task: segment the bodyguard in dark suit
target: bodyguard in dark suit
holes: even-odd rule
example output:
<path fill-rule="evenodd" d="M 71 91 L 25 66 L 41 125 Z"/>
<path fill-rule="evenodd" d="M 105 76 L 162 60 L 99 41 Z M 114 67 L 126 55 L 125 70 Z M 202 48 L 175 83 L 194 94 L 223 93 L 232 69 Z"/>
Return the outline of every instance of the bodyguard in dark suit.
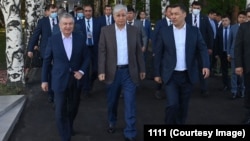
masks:
<path fill-rule="evenodd" d="M 158 37 L 157 38 L 157 42 L 155 50 L 155 80 L 157 83 L 161 83 L 165 86 L 165 90 L 167 103 L 165 113 L 165 124 L 185 124 L 187 118 L 189 102 L 192 91 L 193 84 L 195 83 L 197 79 L 196 75 L 197 71 L 201 71 L 205 79 L 209 76 L 209 60 L 206 45 L 204 41 L 198 28 L 185 23 L 186 12 L 186 8 L 181 4 L 172 5 L 171 13 L 171 18 L 173 25 L 166 27 L 162 27 Z M 201 56 L 202 66 L 203 70 L 198 70 L 196 64 L 197 55 Z"/>
<path fill-rule="evenodd" d="M 140 20 L 135 19 L 135 11 L 131 6 L 127 6 L 128 11 L 127 16 L 127 24 L 134 26 L 139 29 L 141 37 L 141 40 L 142 44 L 141 42 L 142 48 L 142 50 L 144 53 L 147 45 L 148 38 L 145 31 L 144 30 L 143 25 Z"/>
<path fill-rule="evenodd" d="M 240 75 L 241 77 L 244 73 L 245 92 L 245 100 L 244 105 L 247 111 L 246 118 L 246 124 L 250 124 L 250 60 L 250 39 L 249 41 L 250 33 L 250 23 L 249 21 L 246 23 L 242 23 L 239 28 L 236 38 L 235 45 L 235 65 L 236 69 L 235 70 L 236 74 Z M 249 13 L 250 13 L 250 12 L 246 12 Z"/>
<path fill-rule="evenodd" d="M 37 45 L 40 47 L 40 53 L 43 60 L 44 57 L 46 48 L 48 40 L 48 38 L 52 35 L 53 29 L 53 28 L 58 22 L 57 13 L 57 9 L 56 5 L 51 4 L 50 6 L 49 4 L 49 15 L 48 17 L 44 17 L 38 21 L 37 27 L 35 29 L 29 41 L 28 47 L 28 55 L 31 59 L 33 56 L 34 47 Z M 53 96 L 54 95 L 52 90 L 51 90 L 49 86 L 48 96 L 49 96 L 48 100 L 50 103 L 54 101 Z M 49 83 L 50 85 L 50 82 Z"/>
<path fill-rule="evenodd" d="M 136 126 L 136 101 L 135 97 L 136 93 L 136 88 L 140 80 L 145 79 L 145 66 L 141 49 L 140 34 L 139 30 L 135 27 L 130 25 L 126 25 L 126 20 L 127 8 L 123 5 L 119 4 L 114 7 L 113 15 L 115 20 L 115 24 L 108 26 L 103 27 L 101 31 L 100 39 L 99 43 L 98 60 L 98 76 L 100 81 L 104 81 L 107 86 L 107 93 L 108 115 L 108 132 L 113 134 L 117 121 L 118 113 L 117 109 L 118 107 L 119 97 L 121 89 L 123 90 L 124 100 L 124 106 L 126 126 L 124 130 L 125 141 L 135 141 L 137 133 Z"/>
<path fill-rule="evenodd" d="M 105 5 L 104 14 L 104 15 L 99 17 L 99 20 L 101 27 L 113 24 L 114 23 L 114 19 L 112 15 L 112 7 L 109 5 Z"/>
<path fill-rule="evenodd" d="M 231 88 L 232 98 L 235 99 L 238 95 L 243 98 L 245 95 L 245 88 L 244 83 L 243 76 L 236 75 L 235 71 L 235 57 L 234 52 L 236 36 L 239 28 L 241 24 L 245 22 L 246 20 L 246 12 L 244 11 L 242 11 L 238 13 L 237 19 L 237 23 L 231 26 L 229 36 L 227 52 L 227 58 L 228 60 L 231 64 Z"/>
<path fill-rule="evenodd" d="M 207 50 L 210 56 L 212 53 L 214 37 L 213 31 L 208 18 L 207 16 L 200 14 L 201 9 L 202 7 L 200 2 L 196 1 L 195 0 L 192 4 L 192 13 L 187 15 L 186 19 L 186 23 L 190 25 L 192 25 L 198 27 L 201 33 L 202 37 L 204 40 L 207 46 Z M 200 84 L 201 90 L 201 94 L 205 96 L 208 95 L 207 86 L 207 82 L 203 77 L 202 73 L 200 73 L 201 71 L 199 73 Z M 202 65 L 201 60 L 202 59 L 198 58 L 198 66 L 200 70 L 202 69 Z"/>
<path fill-rule="evenodd" d="M 61 16 L 59 25 L 61 32 L 54 35 L 50 37 L 46 50 L 44 57 L 42 72 L 42 82 L 41 86 L 44 91 L 48 91 L 48 75 L 52 70 L 52 89 L 55 95 L 55 110 L 56 122 L 59 133 L 62 141 L 70 141 L 73 130 L 73 125 L 75 117 L 76 117 L 80 101 L 81 78 L 84 77 L 86 71 L 88 66 L 89 60 L 88 48 L 86 46 L 83 35 L 78 33 L 72 33 L 74 26 L 74 19 L 70 14 L 66 13 Z M 50 65 L 53 61 L 53 67 L 51 71 Z"/>
<path fill-rule="evenodd" d="M 230 21 L 229 16 L 226 15 L 222 16 L 222 28 L 220 28 L 218 29 L 217 38 L 217 45 L 215 51 L 214 49 L 215 57 L 220 59 L 221 61 L 222 80 L 223 86 L 223 90 L 229 90 L 230 88 L 230 86 L 228 72 L 229 63 L 227 59 L 227 48 L 229 48 L 228 42 L 229 38 L 229 34 L 231 26 L 230 25 Z"/>
<path fill-rule="evenodd" d="M 156 22 L 152 38 L 152 44 L 153 60 L 154 60 L 155 49 L 156 47 L 156 40 L 159 33 L 162 27 L 166 27 L 172 25 L 172 23 L 170 19 L 171 13 L 171 5 L 167 5 L 169 6 L 166 6 L 165 11 L 165 17 L 161 19 Z M 157 99 L 162 99 L 163 97 L 162 93 L 161 92 L 162 88 L 162 84 L 158 83 L 156 85 L 156 90 L 155 94 L 154 94 Z"/>
<path fill-rule="evenodd" d="M 90 55 L 91 63 L 87 70 L 83 81 L 84 81 L 83 92 L 85 96 L 89 96 L 89 91 L 92 89 L 94 81 L 97 79 L 97 70 L 98 52 L 98 45 L 100 33 L 100 24 L 97 18 L 92 17 L 93 11 L 93 9 L 91 5 L 85 5 L 84 8 L 84 14 L 85 18 L 76 22 L 77 26 L 79 26 L 80 30 L 82 33 L 82 34 L 86 35 L 84 39 L 90 52 L 89 51 Z"/>

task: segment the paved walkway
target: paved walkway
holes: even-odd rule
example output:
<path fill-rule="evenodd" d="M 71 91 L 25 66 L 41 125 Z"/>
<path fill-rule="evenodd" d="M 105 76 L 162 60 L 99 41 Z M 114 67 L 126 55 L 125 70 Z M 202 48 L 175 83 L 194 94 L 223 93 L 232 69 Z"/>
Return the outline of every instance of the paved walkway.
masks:
<path fill-rule="evenodd" d="M 223 92 L 219 90 L 221 87 L 221 77 L 214 77 L 209 78 L 210 94 L 208 97 L 202 97 L 199 93 L 198 85 L 195 88 L 190 103 L 190 109 L 187 124 L 222 124 L 229 125 L 241 124 L 244 116 L 243 99 L 239 98 L 235 100 L 231 99 L 230 92 Z M 10 137 L 9 141 L 58 141 L 60 140 L 56 129 L 53 106 L 47 102 L 47 95 L 41 91 L 39 82 L 34 82 L 31 84 L 27 84 L 27 101 L 19 121 Z M 124 113 L 123 106 L 123 98 L 120 99 L 119 107 L 117 131 L 113 134 L 108 134 L 106 131 L 107 123 L 107 119 L 105 87 L 103 83 L 97 81 L 95 84 L 95 89 L 91 92 L 92 96 L 89 98 L 82 97 L 78 115 L 75 124 L 76 135 L 72 137 L 72 141 L 124 141 L 122 131 L 125 124 L 123 117 Z M 164 112 L 165 100 L 159 100 L 154 98 L 154 89 L 155 83 L 151 80 L 144 80 L 138 90 L 137 97 L 137 115 L 138 141 L 143 141 L 143 124 L 163 124 Z"/>

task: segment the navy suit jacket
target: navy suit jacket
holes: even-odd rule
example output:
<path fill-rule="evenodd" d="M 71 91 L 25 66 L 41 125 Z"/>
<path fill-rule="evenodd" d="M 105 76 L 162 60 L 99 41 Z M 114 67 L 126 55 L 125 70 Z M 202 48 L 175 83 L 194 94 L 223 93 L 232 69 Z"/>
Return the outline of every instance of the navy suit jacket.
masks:
<path fill-rule="evenodd" d="M 99 20 L 101 27 L 106 26 L 107 26 L 106 20 L 106 16 L 104 15 L 102 16 L 100 16 L 98 20 Z M 111 21 L 112 23 L 110 24 L 114 24 L 115 22 L 113 16 L 110 17 L 112 18 Z"/>
<path fill-rule="evenodd" d="M 155 49 L 155 59 L 154 64 L 155 76 L 161 77 L 164 83 L 167 83 L 171 77 L 173 73 L 176 66 L 177 61 L 176 50 L 174 35 L 173 30 L 173 25 L 172 25 L 168 27 L 162 27 L 157 38 L 157 41 Z M 197 74 L 196 74 L 198 70 L 197 63 L 197 55 L 200 55 L 202 60 L 202 64 L 203 68 L 209 68 L 209 59 L 206 45 L 204 41 L 198 28 L 190 26 L 191 25 L 186 24 L 186 47 L 185 51 L 186 57 L 186 63 L 188 75 L 189 78 L 191 83 L 195 83 L 198 79 Z"/>
<path fill-rule="evenodd" d="M 216 45 L 214 53 L 216 55 L 222 55 L 224 51 L 223 48 L 224 50 L 224 46 L 223 39 L 224 41 L 223 34 L 223 29 L 225 28 L 221 27 L 218 29 L 216 43 Z M 229 27 L 230 29 L 229 32 L 231 30 L 231 26 Z M 229 44 L 227 46 L 229 49 Z M 230 32 L 229 33 L 230 35 Z M 226 51 L 227 53 L 227 50 Z"/>
<path fill-rule="evenodd" d="M 40 51 L 42 58 L 44 58 L 45 50 L 47 45 L 48 39 L 52 34 L 52 30 L 51 28 L 50 21 L 49 17 L 44 17 L 42 18 L 41 18 L 38 22 L 37 26 L 34 31 L 29 41 L 28 47 L 28 51 L 29 51 L 33 52 L 34 50 L 34 46 L 39 45 L 40 49 Z M 57 22 L 58 24 L 58 19 Z M 40 38 L 40 42 L 39 40 Z"/>
<path fill-rule="evenodd" d="M 144 29 L 148 38 L 148 40 L 151 39 L 151 22 L 150 21 L 146 19 L 145 22 L 145 24 Z"/>
<path fill-rule="evenodd" d="M 154 54 L 155 50 L 153 49 L 155 49 L 157 37 L 162 27 L 166 27 L 169 26 L 167 22 L 166 18 L 164 18 L 159 20 L 156 22 L 156 23 L 153 34 L 152 39 L 152 43 L 153 45 L 152 50 Z"/>
<path fill-rule="evenodd" d="M 205 41 L 207 45 L 208 50 L 209 49 L 213 49 L 214 41 L 214 37 L 213 30 L 209 21 L 208 17 L 204 15 L 200 14 L 199 23 L 199 28 L 203 38 Z M 191 24 L 189 25 L 193 25 L 192 14 L 188 14 L 186 18 L 186 23 Z"/>
<path fill-rule="evenodd" d="M 71 72 L 82 70 L 80 71 L 86 72 L 86 70 L 89 64 L 89 56 L 88 49 L 84 40 L 81 40 L 84 38 L 82 34 L 78 33 L 72 33 L 72 52 L 70 60 L 68 59 L 64 46 L 61 32 L 59 32 L 49 38 L 43 63 L 42 74 L 42 82 L 48 82 L 48 75 L 51 71 L 51 86 L 53 91 L 58 92 L 62 92 L 66 89 L 70 76 Z M 53 62 L 53 66 L 52 69 L 50 69 L 51 62 Z"/>
<path fill-rule="evenodd" d="M 100 27 L 101 29 L 100 24 L 98 20 L 98 19 L 92 17 L 93 23 L 92 28 L 93 26 L 93 33 L 94 47 L 96 50 L 96 52 L 98 48 L 98 44 L 100 35 Z M 75 26 L 79 27 L 80 32 L 85 35 L 85 41 L 84 39 L 85 43 L 87 39 L 86 33 L 87 35 L 86 29 L 85 18 L 77 21 L 76 22 L 77 25 Z"/>

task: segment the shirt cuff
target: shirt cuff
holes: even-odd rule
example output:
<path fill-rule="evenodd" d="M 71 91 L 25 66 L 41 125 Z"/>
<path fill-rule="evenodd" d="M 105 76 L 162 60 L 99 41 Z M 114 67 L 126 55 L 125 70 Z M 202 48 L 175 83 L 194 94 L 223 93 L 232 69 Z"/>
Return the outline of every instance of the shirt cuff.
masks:
<path fill-rule="evenodd" d="M 83 75 L 84 75 L 84 72 L 81 70 L 78 71 Z"/>

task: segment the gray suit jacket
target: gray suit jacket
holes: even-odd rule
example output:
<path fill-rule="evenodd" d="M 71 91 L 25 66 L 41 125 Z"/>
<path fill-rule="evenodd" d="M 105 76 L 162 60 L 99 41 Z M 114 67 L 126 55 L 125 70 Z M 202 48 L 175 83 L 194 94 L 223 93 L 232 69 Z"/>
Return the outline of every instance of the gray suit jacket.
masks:
<path fill-rule="evenodd" d="M 133 27 L 134 26 L 137 27 L 139 30 L 141 34 L 142 45 L 145 47 L 147 46 L 147 40 L 148 38 L 146 33 L 143 27 L 143 25 L 141 21 L 140 20 L 136 20 L 135 18 L 134 23 Z"/>
<path fill-rule="evenodd" d="M 239 24 L 238 23 L 233 25 L 232 25 L 230 29 L 230 32 L 228 42 L 227 54 L 230 55 L 231 58 L 234 58 L 234 54 L 235 42 L 236 36 L 239 28 Z"/>
<path fill-rule="evenodd" d="M 116 37 L 115 24 L 112 25 L 103 27 L 101 31 L 99 42 L 98 57 L 98 74 L 100 74 L 104 73 L 105 75 L 105 81 L 103 81 L 107 84 L 111 84 L 113 82 L 117 68 L 117 46 Z M 141 48 L 140 35 L 139 30 L 135 27 L 126 25 L 127 32 L 127 36 L 128 54 L 128 59 L 129 71 L 132 81 L 137 84 L 139 81 L 139 73 L 144 72 L 145 72 L 145 66 L 142 52 Z"/>

